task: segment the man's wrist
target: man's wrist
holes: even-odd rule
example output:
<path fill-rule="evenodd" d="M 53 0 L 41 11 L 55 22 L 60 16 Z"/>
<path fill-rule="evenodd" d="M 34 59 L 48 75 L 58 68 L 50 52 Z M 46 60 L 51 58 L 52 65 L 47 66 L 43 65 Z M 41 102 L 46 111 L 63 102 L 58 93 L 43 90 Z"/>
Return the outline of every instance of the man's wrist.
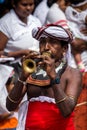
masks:
<path fill-rule="evenodd" d="M 56 84 L 60 84 L 60 78 L 58 77 L 53 78 L 55 79 L 51 79 L 51 83 L 49 84 L 53 85 Z"/>
<path fill-rule="evenodd" d="M 19 82 L 25 86 L 27 85 L 26 81 L 24 81 L 18 78 L 18 82 Z"/>

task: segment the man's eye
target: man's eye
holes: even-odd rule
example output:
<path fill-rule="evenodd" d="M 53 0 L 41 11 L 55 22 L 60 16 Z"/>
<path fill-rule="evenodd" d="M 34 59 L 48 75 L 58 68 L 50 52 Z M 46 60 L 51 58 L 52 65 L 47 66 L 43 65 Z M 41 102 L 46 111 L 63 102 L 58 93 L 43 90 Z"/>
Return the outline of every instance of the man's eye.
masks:
<path fill-rule="evenodd" d="M 27 6 L 27 4 L 22 4 L 22 6 Z"/>
<path fill-rule="evenodd" d="M 35 4 L 31 3 L 30 6 L 33 6 Z"/>

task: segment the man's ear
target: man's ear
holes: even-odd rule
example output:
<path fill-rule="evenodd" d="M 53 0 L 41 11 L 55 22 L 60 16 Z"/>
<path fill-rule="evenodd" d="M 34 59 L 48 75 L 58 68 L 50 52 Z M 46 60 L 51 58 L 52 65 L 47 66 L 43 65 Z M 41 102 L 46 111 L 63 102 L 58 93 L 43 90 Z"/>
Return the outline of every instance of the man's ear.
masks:
<path fill-rule="evenodd" d="M 66 53 L 68 49 L 68 45 L 65 45 L 63 48 L 63 53 Z"/>

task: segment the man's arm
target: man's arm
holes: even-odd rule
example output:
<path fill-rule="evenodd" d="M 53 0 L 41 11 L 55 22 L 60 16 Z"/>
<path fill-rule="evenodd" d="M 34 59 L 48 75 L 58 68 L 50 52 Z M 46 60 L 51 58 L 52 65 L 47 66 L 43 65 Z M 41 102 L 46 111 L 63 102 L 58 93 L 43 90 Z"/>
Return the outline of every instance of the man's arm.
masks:
<path fill-rule="evenodd" d="M 61 112 L 64 117 L 66 117 L 70 115 L 74 109 L 76 104 L 82 88 L 81 80 L 81 76 L 80 72 L 74 70 L 74 72 L 71 71 L 70 73 L 66 73 L 63 77 L 63 78 L 67 77 L 67 78 L 64 82 L 61 78 L 60 84 L 55 84 L 52 86 L 54 93 L 55 100 L 57 105 Z M 63 91 L 63 89 L 64 85 L 65 87 Z"/>

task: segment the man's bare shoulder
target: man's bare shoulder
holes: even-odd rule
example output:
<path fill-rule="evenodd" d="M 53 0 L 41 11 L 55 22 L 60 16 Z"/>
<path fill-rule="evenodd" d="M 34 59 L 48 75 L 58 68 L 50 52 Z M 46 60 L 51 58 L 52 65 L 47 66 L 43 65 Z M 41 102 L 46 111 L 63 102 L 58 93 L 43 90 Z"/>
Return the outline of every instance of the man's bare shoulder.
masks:
<path fill-rule="evenodd" d="M 77 79 L 81 79 L 82 77 L 82 75 L 78 68 L 75 68 L 68 66 L 65 71 L 64 75 L 66 75 L 66 77 L 73 78 L 73 79 L 76 78 Z"/>

